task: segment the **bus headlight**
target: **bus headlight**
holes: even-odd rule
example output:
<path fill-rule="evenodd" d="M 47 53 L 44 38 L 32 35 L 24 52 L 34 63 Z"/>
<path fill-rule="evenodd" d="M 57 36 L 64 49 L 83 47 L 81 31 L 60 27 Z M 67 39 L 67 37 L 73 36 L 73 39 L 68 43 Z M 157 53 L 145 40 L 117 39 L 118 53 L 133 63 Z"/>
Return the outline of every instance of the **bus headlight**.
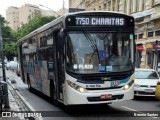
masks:
<path fill-rule="evenodd" d="M 134 80 L 131 80 L 128 84 L 124 85 L 123 89 L 126 90 L 127 90 L 131 87 L 134 82 Z"/>
<path fill-rule="evenodd" d="M 87 90 L 85 88 L 74 83 L 68 80 L 67 79 L 67 84 L 74 89 L 80 92 L 85 92 Z"/>
<path fill-rule="evenodd" d="M 124 88 L 125 90 L 129 89 L 129 85 L 127 84 L 128 85 L 124 85 Z"/>

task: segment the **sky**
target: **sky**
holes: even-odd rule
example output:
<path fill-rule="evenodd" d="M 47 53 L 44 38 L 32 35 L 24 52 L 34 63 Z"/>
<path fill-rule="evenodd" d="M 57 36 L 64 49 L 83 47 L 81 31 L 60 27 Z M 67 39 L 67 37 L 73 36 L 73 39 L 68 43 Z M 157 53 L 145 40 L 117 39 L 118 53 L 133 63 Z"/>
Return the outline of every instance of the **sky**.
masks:
<path fill-rule="evenodd" d="M 9 6 L 21 7 L 23 5 L 27 4 L 27 3 L 39 6 L 39 4 L 40 4 L 47 7 L 53 9 L 51 10 L 57 11 L 63 7 L 63 0 L 0 0 L 0 15 L 3 15 L 1 16 L 6 17 L 6 11 Z M 68 8 L 68 0 L 64 0 L 65 6 L 65 8 Z M 40 7 L 40 8 L 46 10 L 50 10 L 44 7 Z"/>

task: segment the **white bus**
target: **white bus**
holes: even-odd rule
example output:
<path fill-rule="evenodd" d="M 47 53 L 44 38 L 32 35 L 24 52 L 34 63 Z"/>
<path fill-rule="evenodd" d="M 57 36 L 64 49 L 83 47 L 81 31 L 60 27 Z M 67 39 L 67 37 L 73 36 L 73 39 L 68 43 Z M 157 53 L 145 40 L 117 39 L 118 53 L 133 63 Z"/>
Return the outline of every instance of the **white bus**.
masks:
<path fill-rule="evenodd" d="M 29 89 L 35 89 L 52 98 L 56 104 L 60 102 L 66 105 L 91 104 L 95 104 L 110 103 L 120 101 L 129 100 L 133 98 L 134 94 L 133 85 L 134 87 L 134 81 L 132 80 L 132 76 L 134 72 L 135 67 L 135 50 L 134 27 L 134 18 L 130 16 L 121 13 L 105 12 L 87 12 L 83 12 L 71 13 L 64 15 L 49 23 L 37 29 L 31 33 L 20 39 L 18 43 L 19 53 L 19 57 L 21 72 L 21 76 L 23 81 L 28 84 Z"/>

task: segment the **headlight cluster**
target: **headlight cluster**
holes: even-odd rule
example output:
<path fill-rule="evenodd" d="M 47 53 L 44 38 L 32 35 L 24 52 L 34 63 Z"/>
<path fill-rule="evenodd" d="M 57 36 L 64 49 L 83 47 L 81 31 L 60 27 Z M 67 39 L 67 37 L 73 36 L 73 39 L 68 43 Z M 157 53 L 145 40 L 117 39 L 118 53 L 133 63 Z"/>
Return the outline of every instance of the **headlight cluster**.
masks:
<path fill-rule="evenodd" d="M 67 79 L 67 84 L 71 87 L 80 92 L 85 92 L 87 90 L 85 88 L 74 83 L 68 80 Z"/>
<path fill-rule="evenodd" d="M 133 80 L 128 83 L 129 84 L 124 85 L 124 88 L 122 89 L 126 90 L 130 88 L 134 82 L 134 80 Z"/>

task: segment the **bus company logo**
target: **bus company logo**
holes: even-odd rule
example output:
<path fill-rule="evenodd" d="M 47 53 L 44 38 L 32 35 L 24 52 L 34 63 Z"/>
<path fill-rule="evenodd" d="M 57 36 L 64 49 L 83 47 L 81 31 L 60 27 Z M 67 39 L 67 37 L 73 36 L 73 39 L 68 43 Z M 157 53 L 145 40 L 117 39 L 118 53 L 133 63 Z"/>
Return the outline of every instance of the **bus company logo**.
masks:
<path fill-rule="evenodd" d="M 112 84 L 112 86 L 119 85 L 121 83 L 118 81 L 113 81 Z"/>

